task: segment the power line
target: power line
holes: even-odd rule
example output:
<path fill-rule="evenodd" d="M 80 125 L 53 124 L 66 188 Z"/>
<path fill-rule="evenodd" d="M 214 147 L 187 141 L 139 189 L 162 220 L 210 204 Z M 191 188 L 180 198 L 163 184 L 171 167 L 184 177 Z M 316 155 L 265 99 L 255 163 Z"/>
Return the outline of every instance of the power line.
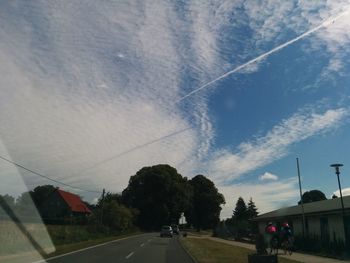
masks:
<path fill-rule="evenodd" d="M 94 164 L 76 173 L 71 174 L 73 175 L 78 175 L 84 172 L 86 172 L 108 162 L 123 156 L 132 152 L 150 145 L 161 141 L 168 138 L 182 133 L 191 129 L 193 129 L 190 127 L 186 127 L 188 128 L 181 129 L 166 135 L 152 140 L 140 145 L 138 145 L 125 151 L 121 152 L 117 154 Z"/>
<path fill-rule="evenodd" d="M 152 144 L 161 141 L 165 139 L 176 135 L 184 132 L 191 129 L 191 127 L 187 127 L 187 128 L 182 129 L 166 135 L 162 137 L 149 141 L 141 145 L 138 145 L 130 149 L 104 160 L 84 169 L 84 170 L 80 171 L 76 173 L 72 175 L 77 175 L 87 171 L 103 164 L 112 160 L 120 157 L 134 151 Z M 88 190 L 84 189 L 74 186 L 68 184 L 51 178 L 41 173 L 37 172 L 22 165 L 12 161 L 0 155 L 0 159 L 1 159 L 16 166 L 33 174 L 46 179 L 65 186 L 75 189 L 87 192 L 97 193 L 101 193 L 101 191 L 93 190 Z"/>
<path fill-rule="evenodd" d="M 1 159 L 18 167 L 29 172 L 38 176 L 54 182 L 71 188 L 87 192 L 97 193 L 101 193 L 101 191 L 93 190 L 88 190 L 84 189 L 74 186 L 68 184 L 51 178 L 47 176 L 35 171 L 25 167 L 25 166 L 22 165 L 12 161 L 0 155 L 0 159 Z"/>

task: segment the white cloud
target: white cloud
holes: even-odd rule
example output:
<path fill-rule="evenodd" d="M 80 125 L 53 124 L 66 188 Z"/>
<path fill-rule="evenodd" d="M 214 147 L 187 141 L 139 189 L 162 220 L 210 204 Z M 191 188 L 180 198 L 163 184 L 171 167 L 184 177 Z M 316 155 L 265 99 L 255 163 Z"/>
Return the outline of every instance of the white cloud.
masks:
<path fill-rule="evenodd" d="M 91 203 L 92 204 L 97 204 L 99 199 L 100 198 L 94 198 Z"/>
<path fill-rule="evenodd" d="M 297 186 L 297 179 L 293 178 L 289 178 L 277 182 L 255 183 L 244 183 L 226 186 L 218 186 L 219 192 L 225 195 L 226 202 L 221 213 L 221 218 L 227 218 L 232 216 L 232 211 L 234 210 L 238 197 L 242 197 L 247 203 L 251 197 L 256 205 L 260 214 L 268 212 L 272 210 L 287 206 L 295 205 L 299 194 Z"/>
<path fill-rule="evenodd" d="M 342 190 L 342 194 L 343 196 L 347 196 L 350 195 L 350 188 L 345 188 L 343 189 Z M 334 194 L 339 197 L 340 197 L 340 191 L 338 190 L 334 191 L 333 194 Z"/>
<path fill-rule="evenodd" d="M 262 181 L 270 180 L 274 181 L 278 180 L 278 176 L 268 172 L 266 172 L 258 178 Z"/>
<path fill-rule="evenodd" d="M 313 136 L 327 131 L 331 128 L 336 127 L 349 114 L 349 110 L 344 108 L 331 109 L 322 113 L 306 112 L 297 113 L 287 119 L 282 120 L 279 124 L 275 126 L 264 136 L 251 141 L 241 143 L 234 152 L 228 150 L 224 150 L 215 154 L 213 161 L 209 166 L 209 170 L 216 180 L 227 180 L 237 178 L 246 173 L 268 164 L 279 159 L 287 154 L 289 146 Z"/>

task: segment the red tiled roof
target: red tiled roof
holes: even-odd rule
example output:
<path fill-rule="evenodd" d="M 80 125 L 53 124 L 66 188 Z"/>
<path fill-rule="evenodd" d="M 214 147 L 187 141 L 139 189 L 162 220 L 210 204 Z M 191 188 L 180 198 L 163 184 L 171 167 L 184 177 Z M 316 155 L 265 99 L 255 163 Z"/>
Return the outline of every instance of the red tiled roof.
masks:
<path fill-rule="evenodd" d="M 91 213 L 92 213 L 90 209 L 84 204 L 79 196 L 68 192 L 62 191 L 64 190 L 57 189 L 57 191 L 59 194 L 65 201 L 71 209 L 74 212 Z"/>

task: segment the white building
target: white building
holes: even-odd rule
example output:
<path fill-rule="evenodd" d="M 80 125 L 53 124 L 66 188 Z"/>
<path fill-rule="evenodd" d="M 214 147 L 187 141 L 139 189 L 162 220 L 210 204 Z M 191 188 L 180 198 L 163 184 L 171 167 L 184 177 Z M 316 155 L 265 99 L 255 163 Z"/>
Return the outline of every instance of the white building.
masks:
<path fill-rule="evenodd" d="M 344 240 L 345 236 L 340 198 L 333 199 L 315 202 L 304 204 L 305 224 L 305 231 L 306 236 L 316 236 L 323 240 L 334 241 Z M 302 205 L 297 205 L 276 210 L 263 214 L 262 214 L 255 219 L 259 225 L 259 232 L 264 233 L 267 222 L 272 222 L 279 227 L 284 222 L 288 222 L 292 228 L 295 236 L 302 236 Z M 350 237 L 350 196 L 343 197 L 345 212 L 345 222 L 347 227 L 348 237 Z"/>

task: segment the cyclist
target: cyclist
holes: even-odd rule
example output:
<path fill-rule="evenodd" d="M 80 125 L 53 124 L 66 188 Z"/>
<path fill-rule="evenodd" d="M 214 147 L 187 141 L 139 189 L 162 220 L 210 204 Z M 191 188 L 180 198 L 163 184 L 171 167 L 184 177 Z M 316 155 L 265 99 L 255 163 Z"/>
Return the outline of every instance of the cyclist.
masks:
<path fill-rule="evenodd" d="M 285 253 L 287 252 L 287 249 L 291 255 L 292 250 L 293 240 L 293 235 L 292 230 L 288 223 L 286 222 L 282 224 L 281 231 L 280 230 L 281 236 L 281 244 L 284 249 Z"/>
<path fill-rule="evenodd" d="M 272 222 L 269 222 L 265 228 L 265 241 L 270 249 L 270 254 L 271 254 L 273 249 L 278 249 L 278 242 L 277 229 L 273 224 Z"/>

